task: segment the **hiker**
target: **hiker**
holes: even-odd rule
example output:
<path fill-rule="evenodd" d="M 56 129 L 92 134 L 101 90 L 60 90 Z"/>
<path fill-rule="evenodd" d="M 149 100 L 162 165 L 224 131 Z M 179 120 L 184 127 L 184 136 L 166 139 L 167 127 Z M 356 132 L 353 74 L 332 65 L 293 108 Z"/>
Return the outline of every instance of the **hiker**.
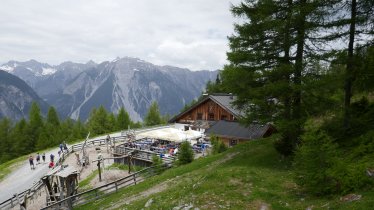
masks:
<path fill-rule="evenodd" d="M 54 156 L 51 152 L 50 159 L 51 160 L 49 161 L 54 162 Z"/>
<path fill-rule="evenodd" d="M 67 145 L 65 141 L 63 143 L 63 147 L 66 152 L 68 151 Z"/>
<path fill-rule="evenodd" d="M 36 158 L 37 164 L 40 164 L 40 156 L 38 152 Z"/>
<path fill-rule="evenodd" d="M 59 146 L 61 153 L 63 150 L 63 144 L 61 142 Z"/>
<path fill-rule="evenodd" d="M 50 161 L 49 166 L 49 168 L 53 168 L 54 166 L 54 162 L 52 161 Z"/>
<path fill-rule="evenodd" d="M 45 153 L 42 154 L 43 163 L 45 163 Z"/>
<path fill-rule="evenodd" d="M 35 169 L 34 163 L 33 156 L 32 157 L 30 154 L 29 159 L 30 166 L 32 170 Z"/>
<path fill-rule="evenodd" d="M 58 155 L 60 158 L 61 152 L 61 151 L 58 151 Z"/>

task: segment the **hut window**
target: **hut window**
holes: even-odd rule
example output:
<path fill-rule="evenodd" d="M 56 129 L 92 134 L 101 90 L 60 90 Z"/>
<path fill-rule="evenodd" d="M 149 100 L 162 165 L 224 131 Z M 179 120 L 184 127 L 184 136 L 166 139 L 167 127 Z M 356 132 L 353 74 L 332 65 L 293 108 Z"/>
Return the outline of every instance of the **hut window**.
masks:
<path fill-rule="evenodd" d="M 209 113 L 209 120 L 214 120 L 214 114 L 213 113 Z"/>
<path fill-rule="evenodd" d="M 234 139 L 230 141 L 230 146 L 232 146 L 237 145 L 237 141 L 239 140 Z"/>
<path fill-rule="evenodd" d="M 197 113 L 197 120 L 202 120 L 202 118 L 203 114 L 201 113 Z"/>

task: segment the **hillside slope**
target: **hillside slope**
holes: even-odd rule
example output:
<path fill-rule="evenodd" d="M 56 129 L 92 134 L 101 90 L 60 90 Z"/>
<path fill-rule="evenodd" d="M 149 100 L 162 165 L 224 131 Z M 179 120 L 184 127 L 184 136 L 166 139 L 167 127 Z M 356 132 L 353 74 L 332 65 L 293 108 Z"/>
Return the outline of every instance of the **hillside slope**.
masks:
<path fill-rule="evenodd" d="M 0 118 L 6 117 L 15 120 L 19 120 L 23 118 L 27 118 L 32 104 L 34 102 L 38 103 L 43 114 L 47 113 L 49 105 L 44 101 L 33 91 L 31 87 L 27 85 L 24 81 L 15 76 L 4 71 L 0 70 Z"/>
<path fill-rule="evenodd" d="M 120 191 L 120 192 L 96 201 L 87 205 L 77 207 L 76 209 L 182 209 L 192 209 L 196 208 L 203 209 L 326 209 L 370 209 L 374 204 L 374 194 L 373 190 L 358 192 L 362 197 L 359 201 L 347 202 L 340 201 L 340 196 L 325 198 L 318 198 L 305 194 L 292 180 L 293 175 L 290 161 L 280 157 L 272 147 L 273 139 L 266 139 L 259 141 L 255 141 L 237 146 L 224 153 L 199 159 L 188 165 L 174 168 L 137 185 Z"/>

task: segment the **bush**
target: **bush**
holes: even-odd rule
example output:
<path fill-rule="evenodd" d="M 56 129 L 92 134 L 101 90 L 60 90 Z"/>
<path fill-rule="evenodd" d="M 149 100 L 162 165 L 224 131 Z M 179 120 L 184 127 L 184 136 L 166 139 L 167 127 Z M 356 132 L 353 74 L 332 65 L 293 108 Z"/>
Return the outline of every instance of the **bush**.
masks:
<path fill-rule="evenodd" d="M 213 135 L 210 138 L 210 139 L 212 146 L 212 153 L 215 154 L 221 153 L 227 150 L 227 146 L 217 137 Z"/>
<path fill-rule="evenodd" d="M 317 128 L 310 127 L 306 133 L 302 137 L 301 146 L 296 150 L 294 162 L 296 178 L 295 178 L 297 183 L 303 187 L 309 192 L 316 195 L 320 195 L 338 193 L 347 193 L 354 190 L 361 189 L 366 186 L 371 186 L 374 181 L 367 176 L 366 171 L 372 164 L 373 152 L 373 133 L 371 132 L 359 138 L 362 146 L 358 147 L 353 150 L 348 150 L 349 152 L 346 156 L 340 151 L 342 151 L 329 135 L 324 131 Z"/>
<path fill-rule="evenodd" d="M 181 143 L 179 150 L 178 156 L 179 164 L 186 164 L 192 162 L 194 158 L 194 154 L 191 146 L 189 142 L 185 141 L 186 142 Z"/>
<path fill-rule="evenodd" d="M 152 165 L 154 166 L 154 170 L 156 174 L 158 174 L 162 172 L 163 170 L 162 163 L 163 165 L 163 163 L 160 157 L 156 155 L 153 155 L 152 158 Z"/>
<path fill-rule="evenodd" d="M 333 167 L 340 164 L 338 164 L 338 160 L 337 145 L 333 143 L 332 138 L 323 131 L 314 129 L 302 135 L 302 145 L 295 151 L 294 167 L 295 165 L 296 182 L 310 192 L 316 195 L 333 193 L 338 191 L 339 185 L 334 176 Z"/>

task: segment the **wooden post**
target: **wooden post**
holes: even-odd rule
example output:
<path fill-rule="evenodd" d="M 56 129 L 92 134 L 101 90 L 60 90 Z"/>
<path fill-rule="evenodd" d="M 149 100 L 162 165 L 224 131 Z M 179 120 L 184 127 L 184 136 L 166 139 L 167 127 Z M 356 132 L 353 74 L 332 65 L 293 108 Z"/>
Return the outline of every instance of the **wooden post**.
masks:
<path fill-rule="evenodd" d="M 137 184 L 136 181 L 136 174 L 133 174 L 134 180 L 134 184 L 136 185 Z"/>
<path fill-rule="evenodd" d="M 128 172 L 130 175 L 131 171 L 131 164 L 130 155 L 128 155 Z"/>
<path fill-rule="evenodd" d="M 99 182 L 103 181 L 102 180 L 101 175 L 101 167 L 100 166 L 101 160 L 98 160 L 97 167 L 98 165 L 99 177 Z"/>
<path fill-rule="evenodd" d="M 117 182 L 115 182 L 115 186 L 116 192 L 118 191 L 118 187 Z"/>

